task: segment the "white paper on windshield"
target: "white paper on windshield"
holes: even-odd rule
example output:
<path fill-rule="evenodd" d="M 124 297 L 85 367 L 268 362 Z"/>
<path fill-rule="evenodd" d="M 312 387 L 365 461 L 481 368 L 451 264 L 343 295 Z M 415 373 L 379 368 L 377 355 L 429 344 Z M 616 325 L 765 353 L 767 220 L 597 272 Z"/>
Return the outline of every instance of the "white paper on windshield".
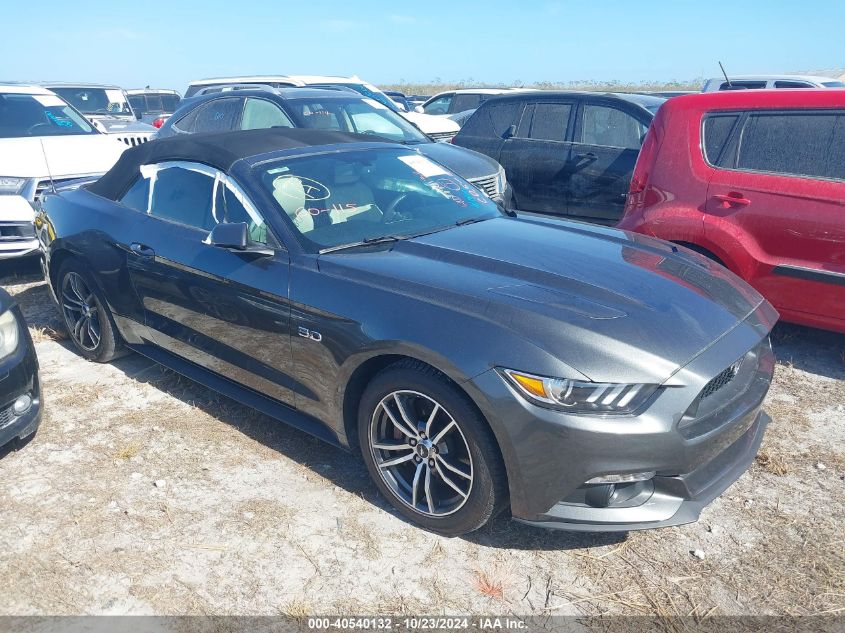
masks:
<path fill-rule="evenodd" d="M 389 109 L 384 105 L 373 99 L 369 98 L 364 98 L 363 101 L 371 106 L 375 108 L 382 109 Z"/>
<path fill-rule="evenodd" d="M 408 156 L 399 156 L 399 160 L 405 163 L 424 178 L 429 178 L 442 175 L 449 175 L 442 167 L 425 157 L 420 155 L 410 155 Z"/>
<path fill-rule="evenodd" d="M 122 90 L 107 89 L 105 92 L 108 99 L 109 103 L 123 104 L 125 101 Z"/>
<path fill-rule="evenodd" d="M 58 96 L 52 95 L 32 95 L 42 106 L 49 107 L 62 106 L 66 104 Z"/>

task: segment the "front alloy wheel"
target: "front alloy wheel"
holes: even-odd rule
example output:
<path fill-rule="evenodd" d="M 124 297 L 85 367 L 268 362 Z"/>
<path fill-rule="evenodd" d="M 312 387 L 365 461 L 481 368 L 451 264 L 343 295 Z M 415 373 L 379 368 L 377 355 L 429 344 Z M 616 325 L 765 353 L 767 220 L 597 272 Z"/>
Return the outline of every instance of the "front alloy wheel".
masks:
<path fill-rule="evenodd" d="M 499 449 L 489 425 L 473 402 L 453 381 L 432 367 L 410 358 L 387 367 L 374 377 L 363 392 L 359 406 L 358 430 L 363 458 L 376 485 L 398 512 L 427 529 L 448 536 L 460 535 L 480 528 L 507 505 L 507 481 Z"/>
<path fill-rule="evenodd" d="M 374 413 L 370 428 L 370 442 L 373 458 L 383 482 L 400 501 L 423 515 L 437 517 L 451 514 L 463 507 L 469 497 L 473 480 L 473 462 L 466 439 L 458 424 L 445 408 L 429 396 L 414 391 L 401 390 L 392 392 L 381 400 Z"/>

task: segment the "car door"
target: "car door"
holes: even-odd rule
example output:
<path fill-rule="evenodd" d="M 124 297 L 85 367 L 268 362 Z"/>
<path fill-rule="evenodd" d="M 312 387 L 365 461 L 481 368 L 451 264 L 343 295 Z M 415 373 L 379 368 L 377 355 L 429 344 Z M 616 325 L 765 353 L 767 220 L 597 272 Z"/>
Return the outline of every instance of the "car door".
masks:
<path fill-rule="evenodd" d="M 647 115 L 637 119 L 623 104 L 607 101 L 585 100 L 580 109 L 575 134 L 576 141 L 572 144 L 570 191 L 568 213 L 572 216 L 602 222 L 612 223 L 621 218 L 632 174 L 643 138 L 648 128 Z"/>
<path fill-rule="evenodd" d="M 501 150 L 507 138 L 517 130 L 526 104 L 522 100 L 508 99 L 485 104 L 471 117 L 465 123 L 452 142 L 457 145 L 482 153 L 502 163 L 501 158 Z M 503 164 L 504 169 L 508 172 L 508 166 Z M 509 180 L 512 175 L 508 173 Z"/>
<path fill-rule="evenodd" d="M 293 405 L 295 386 L 290 344 L 290 306 L 288 298 L 289 256 L 269 230 L 263 218 L 238 185 L 208 166 L 183 162 L 168 162 L 144 166 L 142 175 L 125 197 L 124 203 L 141 209 L 129 255 L 129 275 L 143 306 L 145 322 L 156 344 L 166 351 L 270 397 Z M 251 240 L 264 243 L 276 252 L 270 256 L 224 249 L 207 243 L 209 232 L 217 223 L 224 221 L 249 223 Z"/>
<path fill-rule="evenodd" d="M 576 109 L 576 101 L 571 99 L 562 99 L 529 101 L 514 135 L 505 140 L 500 151 L 499 161 L 505 168 L 508 181 L 513 189 L 516 208 L 520 210 L 563 216 L 567 214 L 571 151 L 572 114 Z"/>
<path fill-rule="evenodd" d="M 746 247 L 754 263 L 752 269 L 740 272 L 779 309 L 845 319 L 845 214 L 842 202 L 845 198 L 845 111 L 787 111 L 746 112 L 711 177 L 705 207 L 705 235 L 712 241 L 738 236 L 750 238 Z"/>

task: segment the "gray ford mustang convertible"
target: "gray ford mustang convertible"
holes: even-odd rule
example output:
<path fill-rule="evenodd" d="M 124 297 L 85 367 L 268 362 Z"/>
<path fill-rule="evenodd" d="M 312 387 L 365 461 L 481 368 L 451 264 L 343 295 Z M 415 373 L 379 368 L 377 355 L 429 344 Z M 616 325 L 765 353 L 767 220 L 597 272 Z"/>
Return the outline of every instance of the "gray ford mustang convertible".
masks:
<path fill-rule="evenodd" d="M 359 452 L 379 489 L 402 515 L 436 532 L 453 536 L 475 530 L 506 508 L 515 519 L 540 526 L 588 531 L 641 529 L 695 521 L 704 506 L 740 476 L 754 459 L 769 418 L 761 410 L 775 363 L 767 336 L 778 314 L 758 293 L 725 269 L 692 252 L 663 242 L 598 226 L 516 216 L 497 207 L 481 191 L 429 159 L 402 146 L 367 137 L 322 131 L 274 129 L 164 139 L 127 150 L 113 169 L 97 181 L 45 195 L 37 222 L 47 276 L 79 354 L 101 363 L 128 349 L 141 353 L 209 387 L 326 440 Z"/>

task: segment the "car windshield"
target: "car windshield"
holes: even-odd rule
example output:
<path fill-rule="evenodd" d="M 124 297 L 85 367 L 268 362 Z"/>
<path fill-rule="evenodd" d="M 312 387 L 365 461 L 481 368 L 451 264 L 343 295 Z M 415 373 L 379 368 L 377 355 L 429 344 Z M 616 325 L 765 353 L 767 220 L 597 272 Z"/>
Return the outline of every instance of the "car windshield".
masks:
<path fill-rule="evenodd" d="M 89 123 L 77 112 L 56 95 L 49 94 L 41 95 L 6 93 L 0 95 L 0 138 L 95 134 L 97 133 Z"/>
<path fill-rule="evenodd" d="M 81 112 L 85 114 L 104 114 L 131 115 L 132 112 L 122 90 L 118 88 L 113 89 L 73 87 L 54 87 L 50 89 Z"/>
<path fill-rule="evenodd" d="M 286 104 L 293 115 L 298 127 L 377 135 L 391 140 L 408 144 L 429 142 L 428 138 L 404 118 L 372 99 L 355 97 L 347 99 L 342 98 L 320 99 L 288 99 Z"/>
<path fill-rule="evenodd" d="M 351 83 L 336 82 L 328 85 L 335 85 L 350 88 L 361 94 L 374 100 L 394 112 L 398 112 L 398 105 L 393 102 L 388 96 L 373 86 L 362 83 Z"/>
<path fill-rule="evenodd" d="M 412 151 L 387 147 L 375 149 L 355 150 L 267 161 L 256 167 L 258 177 L 308 246 L 314 250 L 324 251 L 422 235 L 469 222 L 489 219 L 501 215 L 499 208 L 477 188 L 434 162 Z"/>

